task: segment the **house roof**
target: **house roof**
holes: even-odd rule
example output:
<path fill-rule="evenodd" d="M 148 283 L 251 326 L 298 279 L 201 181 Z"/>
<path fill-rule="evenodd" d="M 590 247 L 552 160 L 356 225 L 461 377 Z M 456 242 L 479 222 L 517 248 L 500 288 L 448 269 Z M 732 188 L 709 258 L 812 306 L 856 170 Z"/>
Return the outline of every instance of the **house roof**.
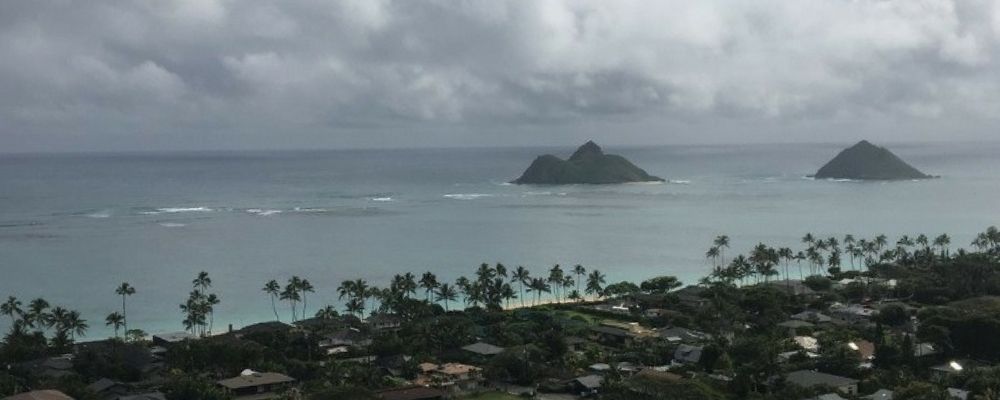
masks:
<path fill-rule="evenodd" d="M 696 363 L 700 360 L 702 353 L 703 348 L 699 346 L 693 346 L 684 344 L 680 344 L 677 348 L 674 353 L 674 359 L 686 363 Z"/>
<path fill-rule="evenodd" d="M 819 395 L 812 399 L 819 400 L 846 400 L 838 394 L 836 393 L 826 393 L 828 394 L 823 394 Z"/>
<path fill-rule="evenodd" d="M 893 391 L 886 389 L 881 389 L 870 395 L 863 397 L 871 400 L 892 400 L 894 395 Z"/>
<path fill-rule="evenodd" d="M 814 310 L 808 310 L 791 316 L 792 319 L 805 321 L 822 323 L 825 322 L 831 322 L 832 318 L 829 316 Z"/>
<path fill-rule="evenodd" d="M 290 383 L 295 381 L 295 379 L 283 374 L 268 372 L 258 372 L 246 370 L 239 376 L 218 381 L 218 384 L 232 390 L 283 383 Z"/>
<path fill-rule="evenodd" d="M 778 324 L 776 324 L 780 327 L 796 329 L 797 328 L 806 328 L 815 326 L 814 324 L 803 320 L 792 319 L 792 320 L 785 321 Z"/>
<path fill-rule="evenodd" d="M 118 400 L 167 400 L 164 394 L 160 392 L 148 392 L 150 393 L 145 393 L 126 396 L 119 397 Z"/>
<path fill-rule="evenodd" d="M 599 375 L 588 375 L 575 378 L 574 381 L 586 388 L 591 389 L 596 389 L 601 387 L 603 379 L 603 377 Z"/>
<path fill-rule="evenodd" d="M 396 315 L 392 314 L 377 314 L 369 317 L 364 321 L 370 324 L 398 324 L 402 322 L 402 318 Z"/>
<path fill-rule="evenodd" d="M 437 389 L 420 386 L 413 386 L 409 387 L 388 389 L 375 392 L 375 395 L 385 400 L 416 400 L 435 399 L 444 397 L 447 393 Z"/>
<path fill-rule="evenodd" d="M 808 388 L 822 385 L 836 388 L 848 385 L 856 384 L 858 381 L 855 379 L 819 372 L 807 370 L 792 371 L 786 375 L 786 380 L 791 383 Z"/>
<path fill-rule="evenodd" d="M 479 367 L 464 364 L 456 363 L 446 363 L 438 367 L 437 371 L 449 375 L 456 375 L 465 374 L 481 370 Z"/>
<path fill-rule="evenodd" d="M 269 322 L 262 322 L 249 325 L 242 328 L 237 331 L 238 334 L 243 335 L 258 333 L 267 333 L 280 332 L 290 330 L 293 326 L 277 321 L 271 321 Z"/>
<path fill-rule="evenodd" d="M 504 350 L 504 348 L 487 343 L 483 342 L 478 342 L 462 347 L 462 350 L 481 355 L 488 356 L 496 355 L 502 353 Z"/>
<path fill-rule="evenodd" d="M 121 384 L 105 377 L 99 380 L 94 382 L 87 386 L 87 390 L 88 389 L 94 392 L 99 393 L 105 391 Z"/>
<path fill-rule="evenodd" d="M 669 341 L 691 341 L 708 339 L 710 336 L 702 332 L 680 327 L 671 327 L 658 330 L 659 336 Z"/>
<path fill-rule="evenodd" d="M 59 391 L 53 390 L 39 390 L 19 394 L 3 398 L 3 400 L 75 400 Z"/>
<path fill-rule="evenodd" d="M 166 333 L 155 334 L 151 337 L 155 340 L 158 340 L 170 343 L 174 343 L 179 342 L 185 340 L 192 340 L 197 338 L 197 337 L 187 332 L 172 332 Z"/>

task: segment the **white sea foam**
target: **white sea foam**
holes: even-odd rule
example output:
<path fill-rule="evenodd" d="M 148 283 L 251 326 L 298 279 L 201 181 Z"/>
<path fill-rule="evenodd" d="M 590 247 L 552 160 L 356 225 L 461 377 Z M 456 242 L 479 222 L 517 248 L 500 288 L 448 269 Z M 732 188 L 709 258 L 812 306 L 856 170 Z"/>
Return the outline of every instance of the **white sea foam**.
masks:
<path fill-rule="evenodd" d="M 269 209 L 263 209 L 255 208 L 253 209 L 247 209 L 246 212 L 252 214 L 262 216 L 268 216 L 278 214 L 282 212 L 281 210 Z"/>
<path fill-rule="evenodd" d="M 157 224 L 161 226 L 168 228 L 177 228 L 186 226 L 186 224 L 173 222 L 162 222 Z"/>
<path fill-rule="evenodd" d="M 691 184 L 691 181 L 689 180 L 671 180 L 667 182 L 673 184 L 679 184 L 686 185 Z"/>
<path fill-rule="evenodd" d="M 446 194 L 442 196 L 450 199 L 463 200 L 473 200 L 485 197 L 491 197 L 495 196 L 491 194 L 473 193 L 462 193 L 458 194 Z"/>
<path fill-rule="evenodd" d="M 99 210 L 101 211 L 97 211 L 90 213 L 85 214 L 86 217 L 91 218 L 95 218 L 100 219 L 107 218 L 111 217 L 111 210 Z"/>
<path fill-rule="evenodd" d="M 391 202 L 395 200 L 391 197 L 375 197 L 370 199 L 372 200 L 370 201 L 381 202 Z"/>

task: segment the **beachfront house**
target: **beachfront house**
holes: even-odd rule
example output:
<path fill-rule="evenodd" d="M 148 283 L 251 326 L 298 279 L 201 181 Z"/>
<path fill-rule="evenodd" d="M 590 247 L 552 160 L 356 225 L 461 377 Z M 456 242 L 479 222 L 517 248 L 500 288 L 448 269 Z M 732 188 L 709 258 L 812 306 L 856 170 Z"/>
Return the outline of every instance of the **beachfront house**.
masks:
<path fill-rule="evenodd" d="M 857 394 L 858 388 L 858 380 L 850 378 L 808 370 L 801 370 L 788 373 L 785 377 L 787 383 L 808 389 L 812 389 L 825 387 L 834 389 L 844 394 L 853 396 Z"/>
<path fill-rule="evenodd" d="M 704 347 L 698 346 L 694 346 L 686 344 L 680 344 L 675 350 L 673 356 L 673 361 L 682 364 L 696 364 L 700 361 Z"/>
<path fill-rule="evenodd" d="M 400 329 L 402 322 L 402 318 L 393 314 L 376 314 L 366 319 L 365 321 L 375 332 L 395 331 Z"/>
<path fill-rule="evenodd" d="M 249 369 L 243 371 L 239 376 L 218 381 L 218 385 L 234 395 L 236 400 L 264 400 L 276 398 L 283 392 L 287 390 L 295 383 L 295 379 L 281 373 L 265 372 L 257 372 Z"/>
<path fill-rule="evenodd" d="M 597 375 L 588 375 L 574 378 L 570 383 L 572 391 L 582 397 L 586 397 L 595 395 L 601 387 L 604 379 L 603 376 Z"/>

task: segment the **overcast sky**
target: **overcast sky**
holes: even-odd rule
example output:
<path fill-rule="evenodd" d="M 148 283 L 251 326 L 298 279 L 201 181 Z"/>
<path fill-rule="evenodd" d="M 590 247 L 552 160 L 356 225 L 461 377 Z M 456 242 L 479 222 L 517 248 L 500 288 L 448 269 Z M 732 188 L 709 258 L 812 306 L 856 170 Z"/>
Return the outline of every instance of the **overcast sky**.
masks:
<path fill-rule="evenodd" d="M 609 144 L 764 142 L 847 142 L 862 138 L 885 142 L 948 140 L 996 140 L 1000 109 L 1000 2 L 981 0 L 795 0 L 567 1 L 191 0 L 178 1 L 33 0 L 0 2 L 0 151 L 22 151 L 381 147 L 573 144 L 591 138 Z"/>

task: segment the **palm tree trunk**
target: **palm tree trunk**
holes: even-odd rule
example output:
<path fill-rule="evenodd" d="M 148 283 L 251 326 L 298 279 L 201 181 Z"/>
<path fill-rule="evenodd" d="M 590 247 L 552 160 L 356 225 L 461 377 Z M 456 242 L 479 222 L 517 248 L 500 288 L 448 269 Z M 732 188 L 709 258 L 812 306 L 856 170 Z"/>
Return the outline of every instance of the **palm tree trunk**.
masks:
<path fill-rule="evenodd" d="M 276 321 L 280 321 L 280 318 L 276 309 L 275 298 L 275 297 L 273 294 L 271 295 L 272 309 L 276 318 Z"/>
<path fill-rule="evenodd" d="M 123 293 L 122 298 L 122 309 L 123 313 L 122 313 L 125 331 L 127 332 L 128 330 L 127 318 L 126 307 L 126 297 Z"/>

